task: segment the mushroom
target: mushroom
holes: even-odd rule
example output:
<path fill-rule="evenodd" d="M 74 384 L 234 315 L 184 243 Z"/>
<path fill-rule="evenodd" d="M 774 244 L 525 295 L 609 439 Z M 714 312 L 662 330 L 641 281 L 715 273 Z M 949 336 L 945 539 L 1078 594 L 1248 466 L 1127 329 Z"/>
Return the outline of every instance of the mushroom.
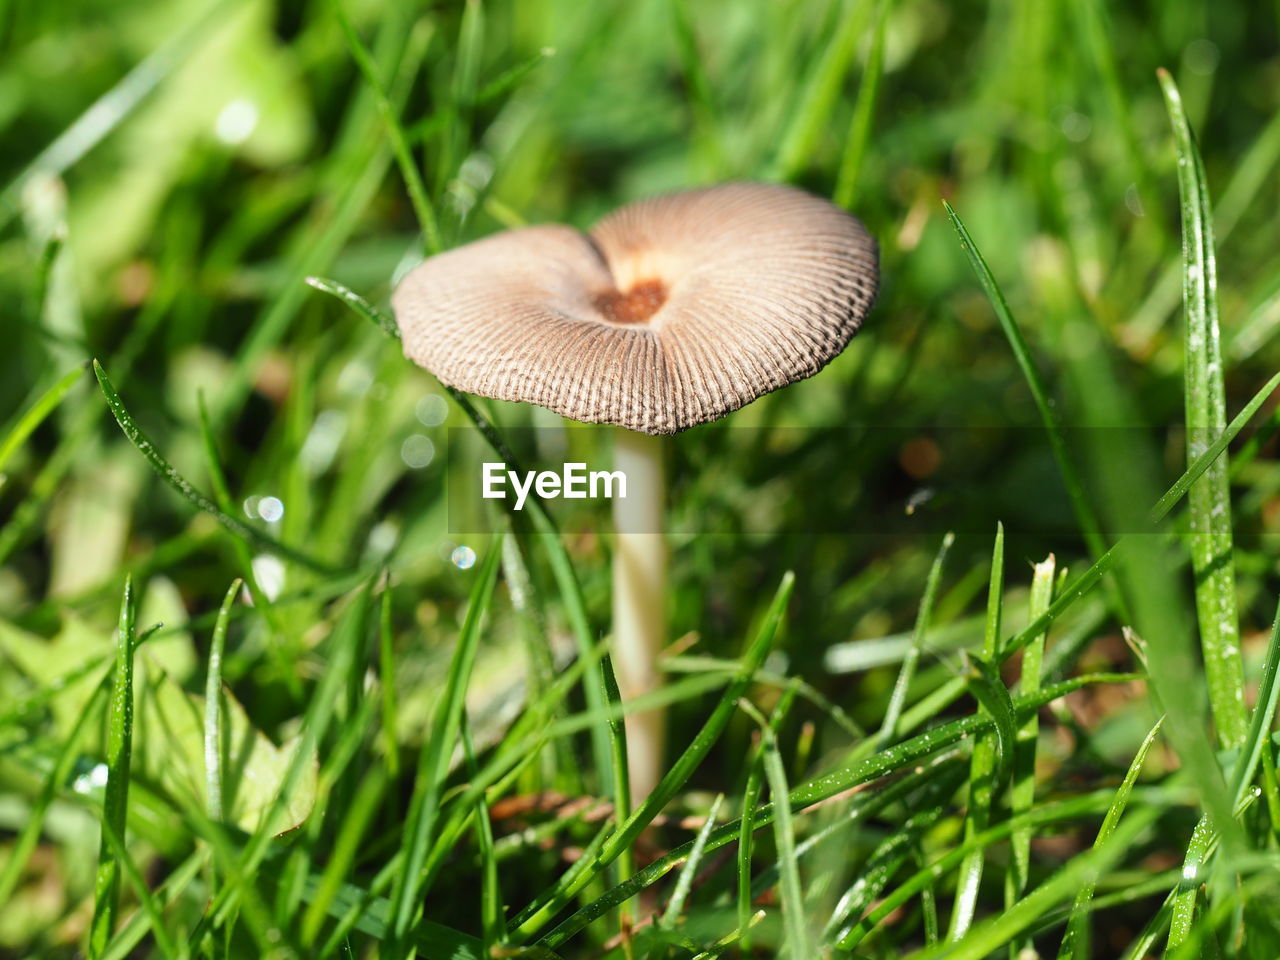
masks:
<path fill-rule="evenodd" d="M 614 500 L 613 635 L 620 690 L 629 699 L 658 686 L 657 657 L 665 642 L 665 551 L 661 532 L 664 494 L 661 436 L 713 421 L 772 391 L 816 373 L 846 346 L 874 302 L 878 280 L 877 245 L 859 221 L 831 203 L 793 187 L 752 183 L 733 183 L 640 201 L 609 214 L 587 234 L 563 225 L 543 225 L 507 231 L 429 258 L 405 277 L 392 297 L 406 355 L 454 388 L 492 398 L 535 403 L 574 420 L 614 425 L 615 467 L 627 476 L 628 496 Z M 628 716 L 628 746 L 634 796 L 650 793 L 661 772 L 662 713 Z"/>

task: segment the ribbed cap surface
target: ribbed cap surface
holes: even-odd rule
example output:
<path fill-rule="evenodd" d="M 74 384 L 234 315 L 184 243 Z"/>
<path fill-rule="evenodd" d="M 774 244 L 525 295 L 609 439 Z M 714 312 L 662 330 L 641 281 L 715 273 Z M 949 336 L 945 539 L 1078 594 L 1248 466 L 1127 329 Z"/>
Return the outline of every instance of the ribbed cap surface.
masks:
<path fill-rule="evenodd" d="M 575 420 L 614 424 L 649 434 L 669 434 L 717 419 L 768 392 L 817 372 L 846 346 L 874 302 L 878 281 L 877 245 L 859 221 L 828 202 L 792 187 L 758 184 L 730 184 L 642 201 L 614 211 L 586 235 L 565 226 L 538 226 L 501 233 L 430 258 L 405 277 L 392 298 L 407 356 L 453 387 L 487 397 L 536 403 Z"/>

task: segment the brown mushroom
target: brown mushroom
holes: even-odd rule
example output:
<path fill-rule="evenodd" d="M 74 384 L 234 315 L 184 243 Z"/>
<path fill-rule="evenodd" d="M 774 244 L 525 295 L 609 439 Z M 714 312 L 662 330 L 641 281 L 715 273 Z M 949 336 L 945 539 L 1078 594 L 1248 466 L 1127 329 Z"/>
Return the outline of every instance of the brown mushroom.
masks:
<path fill-rule="evenodd" d="M 453 387 L 483 396 L 536 403 L 575 420 L 618 425 L 646 434 L 668 434 L 720 418 L 766 393 L 817 372 L 846 346 L 874 301 L 878 277 L 876 244 L 856 219 L 826 201 L 791 187 L 759 184 L 730 184 L 642 201 L 619 209 L 585 235 L 566 226 L 544 225 L 504 232 L 431 258 L 405 277 L 393 300 L 407 355 Z"/>
<path fill-rule="evenodd" d="M 615 501 L 614 642 L 622 694 L 630 698 L 658 684 L 657 656 L 665 640 L 665 553 L 660 535 L 663 493 L 661 448 L 653 438 L 715 420 L 773 390 L 816 373 L 846 346 L 875 300 L 878 281 L 877 245 L 858 220 L 825 200 L 780 184 L 734 183 L 646 200 L 618 209 L 585 234 L 566 226 L 544 225 L 504 232 L 433 257 L 407 275 L 392 298 L 407 356 L 453 387 L 488 397 L 539 404 L 574 420 L 616 425 L 616 465 L 629 477 L 628 497 Z M 660 768 L 661 714 L 628 718 L 628 740 L 635 793 L 642 797 L 655 783 Z"/>

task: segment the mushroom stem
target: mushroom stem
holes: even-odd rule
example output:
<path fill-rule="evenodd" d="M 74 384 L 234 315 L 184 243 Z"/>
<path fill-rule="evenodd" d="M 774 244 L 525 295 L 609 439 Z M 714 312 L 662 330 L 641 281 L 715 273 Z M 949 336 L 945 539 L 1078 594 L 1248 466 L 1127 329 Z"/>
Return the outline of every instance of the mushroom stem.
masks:
<path fill-rule="evenodd" d="M 626 476 L 626 496 L 614 498 L 613 617 L 614 658 L 620 692 L 625 701 L 658 688 L 662 682 L 656 661 L 666 641 L 666 549 L 662 527 L 665 492 L 662 439 L 621 428 L 614 429 L 614 466 Z M 625 717 L 632 803 L 641 802 L 654 789 L 662 773 L 665 711 L 658 709 Z"/>

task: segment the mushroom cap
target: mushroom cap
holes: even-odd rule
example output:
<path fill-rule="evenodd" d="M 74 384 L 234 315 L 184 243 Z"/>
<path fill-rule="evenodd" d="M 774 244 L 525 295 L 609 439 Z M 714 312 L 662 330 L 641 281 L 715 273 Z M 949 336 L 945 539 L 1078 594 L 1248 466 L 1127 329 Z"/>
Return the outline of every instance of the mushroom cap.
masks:
<path fill-rule="evenodd" d="M 618 209 L 585 234 L 563 225 L 543 225 L 503 232 L 427 259 L 404 278 L 392 297 L 406 355 L 454 388 L 488 397 L 539 404 L 574 420 L 614 424 L 647 434 L 667 434 L 715 420 L 773 390 L 816 373 L 847 345 L 875 300 L 878 283 L 878 246 L 860 222 L 829 202 L 792 187 L 752 183 L 733 183 L 644 200 Z"/>

